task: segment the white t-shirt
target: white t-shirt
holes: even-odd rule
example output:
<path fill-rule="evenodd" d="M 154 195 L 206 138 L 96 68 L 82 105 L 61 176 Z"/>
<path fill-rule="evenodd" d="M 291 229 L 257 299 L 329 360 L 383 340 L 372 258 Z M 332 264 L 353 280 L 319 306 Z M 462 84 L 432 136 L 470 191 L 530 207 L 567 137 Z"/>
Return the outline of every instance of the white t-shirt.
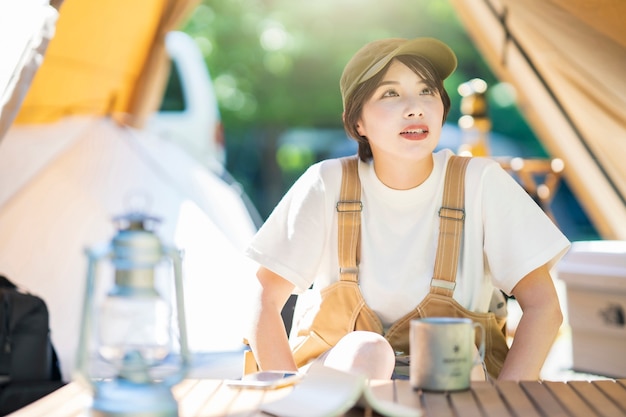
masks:
<path fill-rule="evenodd" d="M 521 278 L 538 267 L 547 263 L 552 267 L 569 248 L 569 241 L 513 178 L 494 161 L 486 158 L 473 158 L 467 167 L 465 195 L 466 217 L 454 298 L 467 309 L 478 312 L 487 312 L 494 286 L 509 294 Z M 429 291 L 438 240 L 439 224 L 438 211 L 441 205 L 446 165 L 452 151 L 445 150 L 434 153 L 434 169 L 425 182 L 411 190 L 394 190 L 384 185 L 376 175 L 373 164 L 359 161 L 359 176 L 362 184 L 361 247 L 359 282 L 365 301 L 378 315 L 386 327 L 416 307 Z M 339 198 L 342 174 L 341 161 L 334 159 L 320 162 L 310 167 L 285 195 L 254 238 L 246 252 L 249 257 L 294 284 L 300 294 L 314 284 L 313 289 L 318 291 L 339 279 L 336 204 Z"/>

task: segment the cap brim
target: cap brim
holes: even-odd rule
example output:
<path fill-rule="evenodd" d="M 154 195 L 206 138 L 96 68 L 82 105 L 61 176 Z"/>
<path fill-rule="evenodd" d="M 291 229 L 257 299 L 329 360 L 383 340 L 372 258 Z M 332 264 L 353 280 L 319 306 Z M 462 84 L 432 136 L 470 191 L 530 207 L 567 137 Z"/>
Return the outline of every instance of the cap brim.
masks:
<path fill-rule="evenodd" d="M 357 85 L 371 78 L 380 71 L 395 57 L 401 55 L 411 55 L 423 57 L 433 65 L 441 79 L 445 79 L 456 69 L 457 63 L 457 59 L 454 53 L 445 43 L 433 38 L 419 38 L 408 40 L 398 46 L 369 68 L 359 79 Z"/>

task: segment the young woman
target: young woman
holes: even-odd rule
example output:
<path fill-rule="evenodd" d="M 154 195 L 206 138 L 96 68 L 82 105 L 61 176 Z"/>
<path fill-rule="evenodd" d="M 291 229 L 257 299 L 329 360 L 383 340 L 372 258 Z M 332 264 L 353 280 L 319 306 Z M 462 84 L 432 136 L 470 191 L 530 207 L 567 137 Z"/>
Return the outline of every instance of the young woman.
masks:
<path fill-rule="evenodd" d="M 342 162 L 336 159 L 323 161 L 312 166 L 300 177 L 277 206 L 251 243 L 246 254 L 260 265 L 257 275 L 260 286 L 257 315 L 248 339 L 261 369 L 294 370 L 305 363 L 292 352 L 303 337 L 318 345 L 316 353 L 304 359 L 323 361 L 325 365 L 379 379 L 392 377 L 397 349 L 385 336 L 398 320 L 420 310 L 431 292 L 439 232 L 445 173 L 453 153 L 449 150 L 435 151 L 451 103 L 442 81 L 456 69 L 456 56 L 446 44 L 432 38 L 394 39 L 373 41 L 360 49 L 347 64 L 340 81 L 344 110 L 343 119 L 346 132 L 359 143 L 358 177 L 360 181 L 360 239 L 358 245 L 358 267 L 349 271 L 358 278 L 359 297 L 365 301 L 365 311 L 377 325 L 356 327 L 332 340 L 322 330 L 311 331 L 310 320 L 323 314 L 331 318 L 322 323 L 332 323 L 336 308 L 339 312 L 342 297 L 330 298 L 325 292 L 347 272 L 340 268 L 338 257 L 338 204 L 342 179 Z M 569 242 L 520 186 L 495 162 L 486 158 L 472 158 L 466 168 L 464 223 L 455 285 L 452 290 L 453 310 L 442 315 L 456 315 L 460 311 L 480 314 L 487 313 L 495 290 L 514 296 L 524 311 L 505 361 L 492 374 L 502 379 L 520 380 L 537 378 L 562 321 L 560 306 L 549 270 L 569 248 Z M 305 293 L 310 302 L 307 320 L 295 316 L 291 342 L 285 333 L 280 312 L 291 293 Z"/>

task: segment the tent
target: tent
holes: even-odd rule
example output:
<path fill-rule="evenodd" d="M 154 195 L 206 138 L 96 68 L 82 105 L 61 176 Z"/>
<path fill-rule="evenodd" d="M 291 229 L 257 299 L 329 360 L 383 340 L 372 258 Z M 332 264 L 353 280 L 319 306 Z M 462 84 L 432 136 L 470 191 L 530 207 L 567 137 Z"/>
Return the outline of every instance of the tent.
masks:
<path fill-rule="evenodd" d="M 207 171 L 176 147 L 141 131 L 141 127 L 160 102 L 168 69 L 164 45 L 165 33 L 177 28 L 183 17 L 197 4 L 197 0 L 109 0 L 101 2 L 74 0 L 23 0 L 19 2 L 1 0 L 0 5 L 0 35 L 15 42 L 0 44 L 4 59 L 0 66 L 0 271 L 23 288 L 44 298 L 50 310 L 52 337 L 59 354 L 65 380 L 72 377 L 86 270 L 84 248 L 109 242 L 115 232 L 111 219 L 132 209 L 135 200 L 144 201 L 147 213 L 163 220 L 157 231 L 164 243 L 184 250 L 185 287 L 190 343 L 193 352 L 239 350 L 249 307 L 243 288 L 253 288 L 245 281 L 254 277 L 253 267 L 240 253 L 256 228 L 239 191 Z"/>
<path fill-rule="evenodd" d="M 577 198 L 604 239 L 626 239 L 626 152 L 626 26 L 623 21 L 626 14 L 626 2 L 619 0 L 588 1 L 584 0 L 450 0 L 477 47 L 498 78 L 514 85 L 519 99 L 519 106 L 534 130 L 551 155 L 562 159 L 565 163 L 564 175 Z"/>
<path fill-rule="evenodd" d="M 242 337 L 250 312 L 250 292 L 241 288 L 254 288 L 255 266 L 242 255 L 242 250 L 256 228 L 238 192 L 199 164 L 175 145 L 141 131 L 118 125 L 109 119 L 78 117 L 63 120 L 52 125 L 13 126 L 5 136 L 0 155 L 0 270 L 24 289 L 40 296 L 47 302 L 50 313 L 53 343 L 59 352 L 64 376 L 69 378 L 73 369 L 87 267 L 84 249 L 110 242 L 115 233 L 112 217 L 139 209 L 162 220 L 156 231 L 164 244 L 181 249 L 184 253 L 183 266 L 190 348 L 195 352 L 234 351 L 242 347 Z"/>
<path fill-rule="evenodd" d="M 52 1 L 59 11 L 57 20 L 52 6 L 43 0 L 24 0 L 23 11 L 12 2 L 0 3 L 3 11 L 1 23 L 4 19 L 18 23 L 5 27 L 7 31 L 17 27 L 16 32 L 23 43 L 31 46 L 27 49 L 34 51 L 11 68 L 14 80 L 19 81 L 23 68 L 41 62 L 44 50 L 45 57 L 34 78 L 30 76 L 17 83 L 0 85 L 7 92 L 2 95 L 14 97 L 13 103 L 3 107 L 0 116 L 6 118 L 21 104 L 14 124 L 52 123 L 68 115 L 108 115 L 133 127 L 141 127 L 150 113 L 158 107 L 165 84 L 168 69 L 164 38 L 169 31 L 176 29 L 182 20 L 197 4 L 198 0 L 138 0 L 130 2 L 122 0 L 109 0 L 101 2 L 74 0 Z M 24 97 L 24 88 L 15 90 L 15 84 L 29 88 Z M 37 31 L 36 22 L 45 21 Z M 51 38 L 48 46 L 45 40 Z"/>

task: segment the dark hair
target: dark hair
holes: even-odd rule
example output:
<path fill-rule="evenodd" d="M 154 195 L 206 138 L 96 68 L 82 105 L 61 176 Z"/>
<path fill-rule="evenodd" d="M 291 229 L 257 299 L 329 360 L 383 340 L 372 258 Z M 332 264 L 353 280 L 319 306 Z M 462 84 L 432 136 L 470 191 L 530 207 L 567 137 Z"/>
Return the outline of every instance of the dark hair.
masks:
<path fill-rule="evenodd" d="M 444 109 L 442 124 L 446 121 L 451 105 L 450 98 L 444 87 L 442 80 L 433 66 L 428 60 L 422 57 L 411 55 L 399 55 L 390 61 L 384 68 L 371 78 L 358 85 L 353 92 L 347 99 L 345 105 L 343 122 L 346 133 L 358 143 L 358 153 L 360 160 L 367 161 L 373 157 L 370 145 L 368 139 L 360 135 L 357 130 L 357 123 L 361 117 L 363 106 L 371 97 L 393 61 L 397 60 L 409 67 L 413 72 L 423 78 L 428 87 L 432 88 L 437 91 L 442 101 Z"/>

